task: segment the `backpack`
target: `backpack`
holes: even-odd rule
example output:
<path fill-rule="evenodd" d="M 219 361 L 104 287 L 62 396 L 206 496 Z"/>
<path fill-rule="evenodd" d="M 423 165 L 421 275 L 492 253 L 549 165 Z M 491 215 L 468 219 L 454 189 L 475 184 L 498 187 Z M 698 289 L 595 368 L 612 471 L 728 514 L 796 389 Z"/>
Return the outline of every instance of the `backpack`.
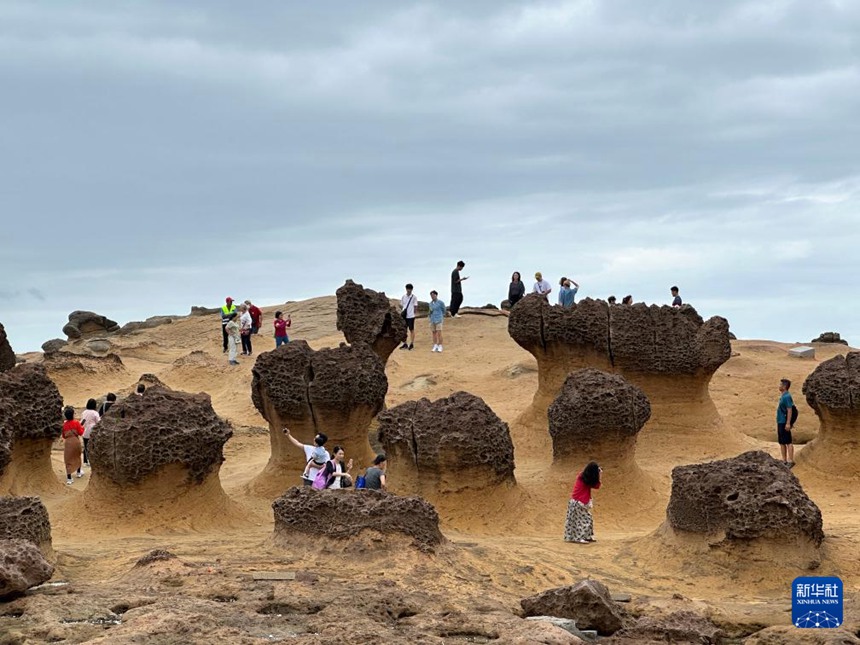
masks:
<path fill-rule="evenodd" d="M 799 413 L 798 414 L 798 409 L 794 404 L 791 409 L 790 418 L 790 426 L 794 426 L 797 420 Z"/>
<path fill-rule="evenodd" d="M 328 463 L 332 463 L 333 467 L 333 473 L 336 468 L 333 463 L 333 461 L 329 461 L 323 468 L 319 470 L 312 484 L 312 489 L 322 490 L 327 488 L 328 481 L 330 477 L 327 473 L 327 467 Z"/>
<path fill-rule="evenodd" d="M 356 479 L 355 484 L 355 488 L 358 489 L 362 489 L 366 488 L 366 479 L 364 475 L 359 475 Z"/>

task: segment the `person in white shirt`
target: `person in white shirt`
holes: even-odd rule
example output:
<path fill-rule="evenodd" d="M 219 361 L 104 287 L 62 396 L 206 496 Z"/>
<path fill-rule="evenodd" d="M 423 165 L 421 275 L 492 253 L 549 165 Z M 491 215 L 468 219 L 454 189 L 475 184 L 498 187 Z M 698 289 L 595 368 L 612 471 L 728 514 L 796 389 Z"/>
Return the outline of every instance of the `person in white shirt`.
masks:
<path fill-rule="evenodd" d="M 535 283 L 533 288 L 533 292 L 542 295 L 546 298 L 551 293 L 552 289 L 551 285 L 548 281 L 544 279 L 541 272 L 535 272 Z"/>
<path fill-rule="evenodd" d="M 241 315 L 239 320 L 242 351 L 242 355 L 246 355 L 250 356 L 252 353 L 252 347 L 251 336 L 253 324 L 253 320 L 247 305 L 242 304 L 240 308 Z"/>
<path fill-rule="evenodd" d="M 89 466 L 89 455 L 88 446 L 92 430 L 99 422 L 101 417 L 97 411 L 97 404 L 96 400 L 91 398 L 87 401 L 86 409 L 81 416 L 81 423 L 84 427 L 83 442 L 83 465 Z"/>
<path fill-rule="evenodd" d="M 401 316 L 403 317 L 407 327 L 408 341 L 403 343 L 400 348 L 402 350 L 412 350 L 414 346 L 414 331 L 417 303 L 417 299 L 413 293 L 413 285 L 409 283 L 405 285 L 406 292 L 401 298 L 400 304 L 401 306 Z"/>

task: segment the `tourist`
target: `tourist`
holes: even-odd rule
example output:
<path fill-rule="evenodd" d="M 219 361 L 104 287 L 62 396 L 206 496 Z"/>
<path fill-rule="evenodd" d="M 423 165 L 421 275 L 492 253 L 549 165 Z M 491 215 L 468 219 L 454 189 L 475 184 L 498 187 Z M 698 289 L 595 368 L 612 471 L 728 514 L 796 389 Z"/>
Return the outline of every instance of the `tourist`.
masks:
<path fill-rule="evenodd" d="M 616 303 L 616 298 L 614 295 L 610 295 L 607 300 L 608 304 L 611 305 L 615 305 Z"/>
<path fill-rule="evenodd" d="M 778 403 L 776 416 L 777 424 L 777 436 L 781 454 L 782 461 L 790 467 L 794 467 L 794 451 L 791 431 L 792 429 L 792 419 L 794 408 L 793 399 L 789 391 L 791 384 L 790 380 L 784 378 L 780 380 L 779 388 L 780 396 Z"/>
<path fill-rule="evenodd" d="M 247 306 L 243 304 L 240 308 L 239 327 L 240 325 L 240 338 L 242 349 L 242 355 L 250 356 L 252 353 L 252 343 L 251 338 L 253 321 Z"/>
<path fill-rule="evenodd" d="M 291 326 L 291 318 L 289 314 L 284 319 L 282 311 L 276 311 L 275 316 L 274 324 L 276 348 L 280 347 L 283 343 L 289 343 L 288 330 Z"/>
<path fill-rule="evenodd" d="M 408 336 L 408 342 L 404 341 L 400 348 L 402 350 L 412 350 L 414 347 L 414 331 L 417 303 L 417 299 L 413 293 L 413 285 L 409 283 L 405 285 L 406 292 L 401 298 L 401 314 L 406 324 Z"/>
<path fill-rule="evenodd" d="M 536 294 L 542 295 L 546 298 L 552 290 L 550 283 L 544 279 L 541 272 L 536 272 L 534 278 L 535 276 L 535 283 L 533 287 L 533 293 L 538 293 Z"/>
<path fill-rule="evenodd" d="M 221 319 L 223 343 L 223 351 L 224 353 L 228 352 L 228 334 L 226 327 L 230 319 L 229 315 L 236 312 L 236 308 L 231 297 L 227 297 L 225 300 L 225 304 L 221 308 Z"/>
<path fill-rule="evenodd" d="M 64 442 L 64 459 L 67 477 L 66 485 L 73 485 L 72 474 L 76 473 L 78 478 L 83 477 L 82 469 L 82 448 L 81 437 L 84 433 L 84 428 L 78 421 L 74 419 L 74 409 L 70 406 L 65 408 L 64 413 L 65 420 L 62 429 L 61 435 Z"/>
<path fill-rule="evenodd" d="M 292 436 L 288 428 L 284 428 L 283 432 L 291 442 L 297 447 L 303 450 L 305 456 L 306 464 L 305 468 L 301 476 L 304 486 L 311 486 L 318 473 L 326 464 L 331 458 L 330 454 L 324 447 L 328 439 L 326 435 L 322 433 L 318 433 L 314 438 L 314 446 L 302 443 Z"/>
<path fill-rule="evenodd" d="M 252 320 L 252 333 L 257 335 L 262 326 L 262 311 L 248 299 L 245 302 Z"/>
<path fill-rule="evenodd" d="M 324 478 L 325 481 L 322 489 L 339 489 L 346 488 L 352 485 L 352 478 L 350 472 L 353 466 L 353 461 L 351 458 L 344 468 L 345 451 L 339 446 L 334 446 L 332 459 L 327 462 L 318 476 Z"/>
<path fill-rule="evenodd" d="M 146 390 L 146 385 L 143 383 L 138 383 L 138 384 L 135 391 L 135 395 L 138 396 L 143 396 Z"/>
<path fill-rule="evenodd" d="M 237 314 L 235 311 L 229 315 L 227 324 L 225 328 L 228 334 L 229 346 L 229 352 L 228 359 L 230 365 L 237 365 L 240 363 L 236 360 L 237 356 L 237 348 L 241 341 L 240 327 Z"/>
<path fill-rule="evenodd" d="M 377 490 L 386 490 L 386 479 L 387 459 L 384 454 L 378 454 L 375 458 L 372 466 L 366 469 L 365 476 L 365 488 Z"/>
<path fill-rule="evenodd" d="M 565 308 L 569 308 L 573 306 L 579 285 L 574 281 L 566 277 L 559 292 L 559 304 Z"/>
<path fill-rule="evenodd" d="M 525 286 L 521 279 L 521 275 L 518 271 L 514 271 L 511 277 L 511 282 L 509 287 L 508 300 L 511 308 L 525 296 Z"/>
<path fill-rule="evenodd" d="M 626 295 L 622 300 L 622 305 L 631 305 L 633 304 L 633 300 L 632 295 Z"/>
<path fill-rule="evenodd" d="M 451 275 L 451 293 L 450 312 L 452 317 L 459 317 L 458 313 L 463 301 L 462 282 L 468 279 L 468 276 L 461 277 L 460 272 L 465 266 L 464 261 L 460 260 L 457 264 Z"/>
<path fill-rule="evenodd" d="M 429 320 L 433 343 L 432 352 L 442 352 L 443 348 L 442 329 L 445 312 L 445 303 L 438 299 L 438 292 L 434 290 L 430 292 L 431 300 L 429 304 Z"/>
<path fill-rule="evenodd" d="M 578 475 L 569 501 L 565 525 L 564 538 L 565 542 L 574 542 L 582 544 L 596 541 L 593 534 L 593 524 L 591 491 L 600 488 L 602 470 L 597 463 L 592 461 L 586 465 L 582 472 Z"/>
<path fill-rule="evenodd" d="M 97 400 L 90 398 L 87 403 L 85 411 L 81 414 L 81 422 L 84 428 L 83 439 L 83 464 L 89 467 L 89 458 L 88 445 L 91 433 L 94 427 L 100 420 L 100 416 L 97 410 Z"/>
<path fill-rule="evenodd" d="M 683 303 L 681 298 L 679 295 L 679 288 L 676 286 L 672 286 L 670 290 L 673 297 L 672 306 L 675 307 L 681 307 Z"/>
<path fill-rule="evenodd" d="M 106 399 L 99 408 L 98 412 L 100 417 L 103 417 L 116 401 L 118 396 L 113 392 L 107 394 Z"/>

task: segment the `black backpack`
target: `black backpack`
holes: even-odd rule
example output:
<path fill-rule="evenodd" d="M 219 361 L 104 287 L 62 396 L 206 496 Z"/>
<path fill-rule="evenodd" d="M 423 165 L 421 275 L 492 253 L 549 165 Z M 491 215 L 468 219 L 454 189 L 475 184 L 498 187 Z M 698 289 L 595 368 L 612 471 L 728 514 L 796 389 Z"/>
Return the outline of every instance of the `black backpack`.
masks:
<path fill-rule="evenodd" d="M 790 426 L 794 426 L 797 420 L 798 416 L 798 408 L 794 404 L 791 409 L 790 422 Z"/>

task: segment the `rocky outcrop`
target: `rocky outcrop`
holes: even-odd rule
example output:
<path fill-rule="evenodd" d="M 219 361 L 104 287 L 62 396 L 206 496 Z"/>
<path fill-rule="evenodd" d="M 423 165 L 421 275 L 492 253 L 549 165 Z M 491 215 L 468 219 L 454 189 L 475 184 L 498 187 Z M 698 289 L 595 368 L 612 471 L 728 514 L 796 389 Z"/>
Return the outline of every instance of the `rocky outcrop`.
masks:
<path fill-rule="evenodd" d="M 751 545 L 777 545 L 785 560 L 798 553 L 805 559 L 814 560 L 824 537 L 821 511 L 805 493 L 797 479 L 784 464 L 762 451 L 751 451 L 734 458 L 673 468 L 672 489 L 667 511 L 666 527 L 676 534 L 704 536 L 711 548 L 735 549 L 739 554 L 752 552 Z"/>
<path fill-rule="evenodd" d="M 51 354 L 60 351 L 68 345 L 68 341 L 61 339 L 57 338 L 49 340 L 42 344 L 41 348 L 45 354 Z"/>
<path fill-rule="evenodd" d="M 586 579 L 574 585 L 551 589 L 520 601 L 525 616 L 552 616 L 576 620 L 577 629 L 588 630 L 595 630 L 602 636 L 612 635 L 625 625 L 626 615 L 620 605 L 612 600 L 609 590 L 604 584 L 596 580 Z"/>
<path fill-rule="evenodd" d="M 328 449 L 340 444 L 358 466 L 367 466 L 373 455 L 368 439 L 368 428 L 373 418 L 383 407 L 388 384 L 383 363 L 367 344 L 362 343 L 330 349 L 312 350 L 305 341 L 294 341 L 258 356 L 252 371 L 251 393 L 254 406 L 269 423 L 272 453 L 267 466 L 252 486 L 262 493 L 279 494 L 288 487 L 300 483 L 299 477 L 305 466 L 305 457 L 282 432 L 288 427 L 294 437 L 306 444 L 312 444 L 316 433 L 324 433 L 329 437 Z"/>
<path fill-rule="evenodd" d="M 0 540 L 17 539 L 27 540 L 35 544 L 46 553 L 51 550 L 51 526 L 47 510 L 38 497 L 0 497 Z"/>
<path fill-rule="evenodd" d="M 53 566 L 49 563 L 36 545 L 28 540 L 18 539 L 0 539 L 0 599 L 23 593 L 28 589 L 48 581 L 53 574 Z"/>
<path fill-rule="evenodd" d="M 46 353 L 43 362 L 49 373 L 73 372 L 79 375 L 102 375 L 106 373 L 125 371 L 125 367 L 121 358 L 116 354 L 112 353 L 102 356 L 93 356 L 62 351 Z"/>
<path fill-rule="evenodd" d="M 686 643 L 698 645 L 716 645 L 723 642 L 726 633 L 705 617 L 689 610 L 680 610 L 664 616 L 642 616 L 638 618 L 630 625 L 615 634 L 621 642 L 638 643 L 673 643 L 677 644 Z"/>
<path fill-rule="evenodd" d="M 315 540 L 322 537 L 343 540 L 358 538 L 364 531 L 386 536 L 399 535 L 411 538 L 413 546 L 423 551 L 431 551 L 443 542 L 444 538 L 440 532 L 438 514 L 431 504 L 417 497 L 403 497 L 381 491 L 369 490 L 354 493 L 335 490 L 318 491 L 308 487 L 296 487 L 290 489 L 273 503 L 276 540 L 294 544 L 298 541 Z"/>
<path fill-rule="evenodd" d="M 177 317 L 175 316 L 152 316 L 143 321 L 131 321 L 122 326 L 118 331 L 122 335 L 130 334 L 138 331 L 157 327 L 172 323 Z"/>
<path fill-rule="evenodd" d="M 650 402 L 642 390 L 628 381 L 623 376 L 589 368 L 572 372 L 565 381 L 560 393 L 548 410 L 549 430 L 553 443 L 553 462 L 579 466 L 590 461 L 611 462 L 617 467 L 634 463 L 636 436 L 651 416 Z"/>
<path fill-rule="evenodd" d="M 391 303 L 384 293 L 368 289 L 348 279 L 336 292 L 337 300 L 337 329 L 343 333 L 349 344 L 364 343 L 369 345 L 382 361 L 386 362 L 392 351 L 408 338 L 406 325 L 398 310 Z"/>
<path fill-rule="evenodd" d="M 815 439 L 805 446 L 798 456 L 798 461 L 829 473 L 850 477 L 860 477 L 860 467 L 857 462 L 857 446 L 860 441 L 860 352 L 850 352 L 822 362 L 805 381 L 802 390 L 807 402 L 819 419 L 819 431 Z"/>
<path fill-rule="evenodd" d="M 209 308 L 200 306 L 192 306 L 189 315 L 194 316 L 198 316 L 218 314 L 221 312 L 220 307 Z"/>
<path fill-rule="evenodd" d="M 101 334 L 115 332 L 120 329 L 119 325 L 114 321 L 104 316 L 88 311 L 74 311 L 68 315 L 68 322 L 63 328 L 63 332 L 69 339 L 77 339 L 87 335 L 97 333 Z"/>
<path fill-rule="evenodd" d="M 814 343 L 819 343 L 836 344 L 849 345 L 846 339 L 842 339 L 840 333 L 831 331 L 829 332 L 824 332 L 809 342 Z"/>
<path fill-rule="evenodd" d="M 12 494 L 21 495 L 56 490 L 60 485 L 53 473 L 51 463 L 51 445 L 61 434 L 63 401 L 55 384 L 48 376 L 43 366 L 36 364 L 23 364 L 0 374 L 0 494 Z"/>
<path fill-rule="evenodd" d="M 0 323 L 0 373 L 13 368 L 16 364 L 16 356 L 8 340 L 4 326 Z"/>
<path fill-rule="evenodd" d="M 451 396 L 431 402 L 427 399 L 406 402 L 380 414 L 378 436 L 390 461 L 388 467 L 397 490 L 430 496 L 470 489 L 481 489 L 514 484 L 514 450 L 508 427 L 481 398 L 465 392 L 457 392 Z"/>

